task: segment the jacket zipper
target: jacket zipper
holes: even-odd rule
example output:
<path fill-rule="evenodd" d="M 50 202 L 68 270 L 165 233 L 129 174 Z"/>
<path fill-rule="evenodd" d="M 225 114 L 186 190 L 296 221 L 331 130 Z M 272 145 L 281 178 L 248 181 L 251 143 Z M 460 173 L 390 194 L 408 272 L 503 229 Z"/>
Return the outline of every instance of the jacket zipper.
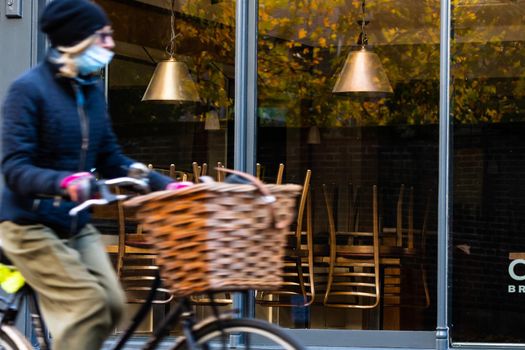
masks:
<path fill-rule="evenodd" d="M 82 141 L 80 161 L 79 171 L 83 171 L 85 170 L 85 166 L 88 148 L 89 146 L 89 131 L 88 120 L 87 116 L 83 107 L 79 107 L 79 113 L 81 121 L 82 135 Z"/>
<path fill-rule="evenodd" d="M 73 87 L 75 92 L 76 98 L 77 111 L 80 121 L 82 141 L 81 146 L 79 166 L 79 171 L 84 171 L 87 156 L 87 152 L 89 147 L 89 123 L 87 115 L 84 108 L 84 96 L 80 86 L 73 82 Z M 78 217 L 76 216 L 71 219 L 70 233 L 72 234 L 76 233 L 78 225 Z"/>
<path fill-rule="evenodd" d="M 76 84 L 74 84 L 75 94 L 76 92 L 77 107 L 77 111 L 79 116 L 80 122 L 82 139 L 80 157 L 79 167 L 79 171 L 85 171 L 85 165 L 87 156 L 87 152 L 89 147 L 89 121 L 84 109 L 84 99 L 83 94 L 80 90 L 80 87 Z"/>

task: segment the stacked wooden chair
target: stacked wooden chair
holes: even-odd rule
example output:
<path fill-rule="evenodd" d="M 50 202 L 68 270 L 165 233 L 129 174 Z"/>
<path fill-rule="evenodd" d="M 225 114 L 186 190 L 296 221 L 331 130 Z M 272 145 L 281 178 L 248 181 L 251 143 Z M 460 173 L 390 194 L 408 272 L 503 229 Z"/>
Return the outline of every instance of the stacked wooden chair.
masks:
<path fill-rule="evenodd" d="M 322 189 L 328 221 L 329 234 L 328 241 L 328 251 L 322 249 L 325 253 L 317 259 L 318 263 L 328 267 L 328 273 L 323 303 L 327 307 L 349 309 L 353 308 L 360 309 L 372 309 L 378 306 L 380 302 L 379 222 L 377 194 L 377 186 L 372 187 L 372 228 L 368 231 L 358 230 L 358 209 L 350 207 L 350 214 L 353 218 L 345 231 L 337 230 L 334 212 L 334 191 L 330 191 L 327 186 L 323 184 Z M 355 195 L 348 196 L 355 200 Z"/>
<path fill-rule="evenodd" d="M 258 292 L 256 295 L 256 302 L 261 305 L 269 307 L 305 307 L 311 305 L 315 298 L 314 270 L 313 261 L 312 212 L 310 190 L 311 170 L 307 170 L 299 203 L 295 230 L 288 235 L 288 243 L 286 249 L 286 258 L 284 274 L 284 282 L 281 288 L 274 291 Z M 281 185 L 284 166 L 282 163 L 279 167 L 276 183 Z"/>
<path fill-rule="evenodd" d="M 424 259 L 426 255 L 426 237 L 431 195 L 427 195 L 420 230 L 414 230 L 414 188 L 410 187 L 408 191 L 408 204 L 406 225 L 404 219 L 404 209 L 405 185 L 401 184 L 396 207 L 396 225 L 392 228 L 386 227 L 382 228 L 383 250 L 390 256 L 382 260 L 384 274 L 382 287 L 384 296 L 383 307 L 421 308 L 425 309 L 430 306 L 430 296 Z M 412 289 L 406 290 L 407 283 L 403 283 L 403 277 L 410 276 Z"/>

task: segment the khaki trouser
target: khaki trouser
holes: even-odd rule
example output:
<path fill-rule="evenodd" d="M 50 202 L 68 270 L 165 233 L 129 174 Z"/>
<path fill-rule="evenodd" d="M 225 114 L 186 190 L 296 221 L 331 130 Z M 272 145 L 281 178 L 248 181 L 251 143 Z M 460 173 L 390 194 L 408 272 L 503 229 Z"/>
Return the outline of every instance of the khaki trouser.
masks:
<path fill-rule="evenodd" d="M 102 243 L 98 232 L 92 225 L 88 225 L 76 235 L 67 240 L 60 240 L 51 229 L 42 225 L 17 225 L 11 222 L 2 222 L 0 228 L 3 248 L 7 256 L 21 272 L 28 283 L 37 293 L 41 309 L 53 339 L 53 349 L 58 350 L 93 350 L 100 349 L 104 341 L 120 320 L 124 306 L 124 296 L 116 275 Z"/>

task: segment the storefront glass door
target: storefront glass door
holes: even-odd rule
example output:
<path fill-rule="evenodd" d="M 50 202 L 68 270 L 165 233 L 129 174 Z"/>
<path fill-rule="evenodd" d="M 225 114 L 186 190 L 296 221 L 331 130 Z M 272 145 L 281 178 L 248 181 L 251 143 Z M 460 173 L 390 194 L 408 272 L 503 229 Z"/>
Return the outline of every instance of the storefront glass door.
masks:
<path fill-rule="evenodd" d="M 524 312 L 525 288 L 523 283 L 525 270 L 525 240 L 522 233 L 525 226 L 524 206 L 525 186 L 522 179 L 525 173 L 524 159 L 525 143 L 525 3 L 521 1 L 490 0 L 453 1 L 452 15 L 451 70 L 452 78 L 451 113 L 453 125 L 453 146 L 451 244 L 452 287 L 451 292 L 451 338 L 454 343 L 523 343 L 525 339 L 522 322 Z"/>
<path fill-rule="evenodd" d="M 258 293 L 256 297 L 257 315 L 288 328 L 358 330 L 434 330 L 436 326 L 436 257 L 439 109 L 439 61 L 440 1 L 389 1 L 259 0 L 257 145 L 257 175 L 268 183 L 296 183 L 309 186 L 309 193 L 303 197 L 304 207 L 290 233 L 287 253 L 286 286 L 274 293 Z M 345 79 L 363 84 L 357 88 L 341 87 Z M 375 90 L 366 84 L 373 84 L 382 79 L 382 86 Z M 343 77 L 343 66 L 347 61 L 350 73 Z"/>

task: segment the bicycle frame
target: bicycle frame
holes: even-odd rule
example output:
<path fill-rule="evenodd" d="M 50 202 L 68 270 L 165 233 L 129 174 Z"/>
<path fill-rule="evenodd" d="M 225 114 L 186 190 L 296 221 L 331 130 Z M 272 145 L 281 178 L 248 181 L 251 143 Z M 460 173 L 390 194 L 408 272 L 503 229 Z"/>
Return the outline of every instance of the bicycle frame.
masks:
<path fill-rule="evenodd" d="M 191 348 L 195 348 L 195 342 L 194 331 L 213 321 L 231 318 L 234 312 L 226 314 L 221 314 L 218 309 L 217 305 L 213 303 L 213 295 L 209 293 L 213 316 L 199 323 L 195 329 L 196 322 L 191 304 L 188 298 L 184 298 L 180 299 L 176 307 L 165 317 L 141 350 L 154 350 L 165 337 L 169 335 L 169 332 L 175 324 L 181 322 L 183 329 L 183 334 Z M 0 323 L 13 326 L 19 313 L 24 300 L 28 299 L 33 330 L 41 350 L 50 350 L 51 348 L 47 335 L 47 329 L 40 310 L 36 294 L 30 286 L 26 285 L 16 293 L 7 298 L 0 296 L 0 302 L 6 306 L 0 309 L 0 314 L 2 317 Z M 161 280 L 159 272 L 157 270 L 146 301 L 134 315 L 131 323 L 110 350 L 122 350 L 143 320 L 145 319 L 152 306 L 155 295 L 161 284 Z"/>
<path fill-rule="evenodd" d="M 0 314 L 2 314 L 1 324 L 14 326 L 21 307 L 24 300 L 28 299 L 28 302 L 33 330 L 41 350 L 47 350 L 51 349 L 47 335 L 47 329 L 43 320 L 36 296 L 36 294 L 30 286 L 26 284 L 25 286 L 16 293 L 11 296 L 11 298 L 7 298 L 0 296 L 0 302 L 7 306 L 4 308 L 0 309 Z"/>
<path fill-rule="evenodd" d="M 7 298 L 0 295 L 0 302 L 6 306 L 0 309 L 0 313 L 2 316 L 0 323 L 12 326 L 14 326 L 19 313 L 22 308 L 22 304 L 24 300 L 28 300 L 33 330 L 41 350 L 51 350 L 48 338 L 45 324 L 39 306 L 36 294 L 30 286 L 27 284 L 16 293 Z M 121 336 L 112 350 L 120 350 L 134 333 L 137 328 L 147 315 L 153 304 L 155 294 L 160 286 L 160 274 L 157 272 L 146 301 L 133 317 L 133 321 Z M 152 339 L 152 344 L 157 345 L 168 332 L 160 332 L 164 335 L 156 339 Z M 148 349 L 153 349 L 153 347 L 148 347 Z"/>
<path fill-rule="evenodd" d="M 159 326 L 155 330 L 142 350 L 154 350 L 159 344 L 162 339 L 169 335 L 170 329 L 181 321 L 184 336 L 188 344 L 191 349 L 197 348 L 195 342 L 194 331 L 213 321 L 226 319 L 231 317 L 235 310 L 231 313 L 225 314 L 220 313 L 217 306 L 213 301 L 213 293 L 208 294 L 211 301 L 213 315 L 214 316 L 202 321 L 197 324 L 194 315 L 193 309 L 188 298 L 184 298 L 180 299 L 176 307 L 164 318 Z M 160 286 L 160 275 L 158 270 L 146 303 L 142 305 L 141 309 L 136 313 L 131 324 L 119 340 L 112 350 L 120 350 L 131 336 L 142 321 L 152 306 L 152 301 L 154 297 L 156 289 Z M 196 323 L 198 327 L 194 328 Z"/>
<path fill-rule="evenodd" d="M 112 350 L 118 350 L 122 349 L 129 339 L 134 333 L 140 324 L 145 318 L 152 307 L 154 298 L 157 291 L 161 284 L 161 280 L 159 271 L 157 270 L 155 274 L 155 278 L 150 289 L 150 291 L 146 299 L 146 301 L 134 315 L 131 323 L 125 331 L 119 338 L 118 342 L 113 346 Z M 158 344 L 162 338 L 159 338 L 154 344 Z M 154 349 L 150 348 L 146 347 L 146 349 Z"/>

